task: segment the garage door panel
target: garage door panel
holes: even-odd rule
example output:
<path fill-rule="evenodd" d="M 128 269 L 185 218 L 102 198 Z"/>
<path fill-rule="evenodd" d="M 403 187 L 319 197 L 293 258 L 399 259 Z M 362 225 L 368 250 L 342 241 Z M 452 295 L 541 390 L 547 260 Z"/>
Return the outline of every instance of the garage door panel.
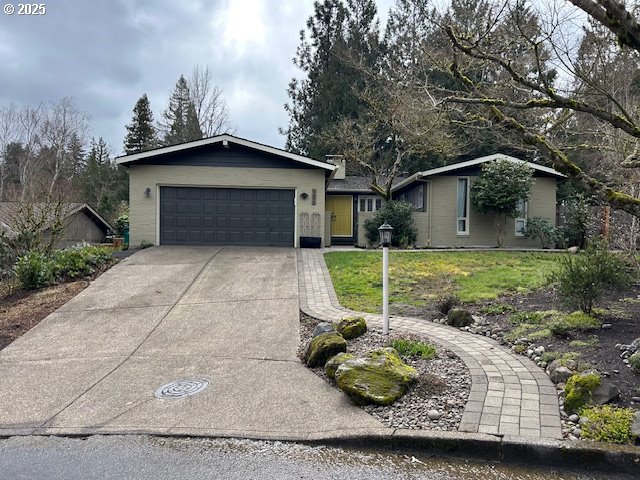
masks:
<path fill-rule="evenodd" d="M 202 187 L 160 187 L 160 244 L 210 245 L 259 245 L 292 246 L 294 234 L 294 190 L 286 190 L 214 188 Z"/>

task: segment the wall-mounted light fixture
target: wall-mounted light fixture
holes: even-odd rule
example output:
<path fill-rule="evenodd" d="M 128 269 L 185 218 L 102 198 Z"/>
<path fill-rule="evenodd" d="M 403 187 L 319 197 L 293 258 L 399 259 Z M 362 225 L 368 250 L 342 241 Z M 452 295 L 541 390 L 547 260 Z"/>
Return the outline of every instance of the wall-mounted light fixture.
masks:
<path fill-rule="evenodd" d="M 150 195 L 151 191 L 149 187 L 147 187 L 144 192 L 145 197 L 150 197 Z"/>
<path fill-rule="evenodd" d="M 300 195 L 302 199 L 307 199 L 309 195 L 305 192 L 304 192 Z"/>

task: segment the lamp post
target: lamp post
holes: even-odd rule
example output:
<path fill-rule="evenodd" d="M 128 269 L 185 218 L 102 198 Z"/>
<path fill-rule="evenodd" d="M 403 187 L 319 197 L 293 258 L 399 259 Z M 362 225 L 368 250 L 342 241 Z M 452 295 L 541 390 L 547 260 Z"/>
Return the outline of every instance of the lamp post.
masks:
<path fill-rule="evenodd" d="M 393 228 L 386 222 L 378 228 L 379 232 L 380 242 L 383 248 L 383 335 L 389 335 L 389 316 L 388 305 L 389 301 L 388 298 L 389 294 L 388 281 L 389 257 L 389 246 L 391 242 L 391 236 Z"/>

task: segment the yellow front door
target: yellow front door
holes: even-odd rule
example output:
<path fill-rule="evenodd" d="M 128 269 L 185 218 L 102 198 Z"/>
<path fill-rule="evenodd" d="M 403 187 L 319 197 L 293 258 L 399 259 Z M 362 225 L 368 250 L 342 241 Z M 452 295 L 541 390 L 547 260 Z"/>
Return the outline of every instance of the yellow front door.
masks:
<path fill-rule="evenodd" d="M 352 196 L 326 196 L 326 211 L 332 212 L 331 219 L 331 237 L 349 237 L 353 236 L 353 201 Z"/>

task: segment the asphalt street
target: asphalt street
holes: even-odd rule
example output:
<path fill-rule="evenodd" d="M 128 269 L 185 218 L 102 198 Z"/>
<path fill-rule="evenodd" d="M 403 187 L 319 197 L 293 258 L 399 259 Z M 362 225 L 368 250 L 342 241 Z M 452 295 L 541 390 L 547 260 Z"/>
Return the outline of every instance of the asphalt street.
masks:
<path fill-rule="evenodd" d="M 369 479 L 488 480 L 498 479 L 521 480 L 598 480 L 612 477 L 514 467 L 457 460 L 445 460 L 390 453 L 366 452 L 274 442 L 223 439 L 219 440 L 138 436 L 95 436 L 82 439 L 78 438 L 28 436 L 0 439 L 0 478 L 15 480 L 38 480 L 111 479 L 115 480 L 204 479 L 223 479 L 227 480 L 252 479 L 295 480 L 307 479 L 320 480 L 338 479 L 361 480 Z"/>

